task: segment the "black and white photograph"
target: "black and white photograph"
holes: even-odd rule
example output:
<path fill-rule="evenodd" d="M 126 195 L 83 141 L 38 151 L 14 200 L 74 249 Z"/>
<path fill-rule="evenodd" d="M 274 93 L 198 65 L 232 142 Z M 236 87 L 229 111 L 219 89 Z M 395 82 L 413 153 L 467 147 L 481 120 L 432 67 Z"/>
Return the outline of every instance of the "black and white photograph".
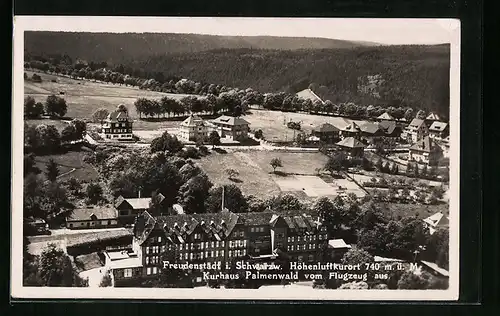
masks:
<path fill-rule="evenodd" d="M 135 17 L 92 17 L 20 16 L 14 18 L 12 197 L 12 246 L 11 295 L 16 298 L 204 299 L 217 300 L 458 300 L 459 276 L 459 203 L 460 21 L 451 19 Z"/>

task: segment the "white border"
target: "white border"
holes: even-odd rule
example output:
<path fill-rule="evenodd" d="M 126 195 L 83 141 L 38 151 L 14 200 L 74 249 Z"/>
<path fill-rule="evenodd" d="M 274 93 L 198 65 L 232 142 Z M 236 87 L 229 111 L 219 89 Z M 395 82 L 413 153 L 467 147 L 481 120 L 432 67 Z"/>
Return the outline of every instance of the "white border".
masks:
<path fill-rule="evenodd" d="M 283 287 L 259 289 L 212 289 L 206 288 L 184 289 L 108 288 L 74 288 L 22 287 L 22 263 L 23 161 L 23 115 L 24 83 L 23 79 L 24 37 L 24 30 L 113 32 L 117 25 L 127 25 L 123 32 L 167 32 L 161 26 L 195 22 L 201 25 L 205 23 L 240 22 L 249 22 L 250 18 L 164 18 L 108 17 L 14 16 L 13 65 L 12 158 L 12 190 L 11 287 L 12 298 L 43 299 L 49 298 L 54 299 L 134 299 L 229 300 L 397 300 L 453 301 L 458 299 L 459 279 L 459 237 L 460 125 L 460 20 L 449 19 L 312 19 L 318 22 L 325 23 L 329 20 L 348 23 L 371 23 L 378 21 L 385 23 L 398 20 L 419 23 L 435 23 L 448 32 L 451 45 L 450 76 L 450 243 L 449 290 L 324 290 L 304 288 Z M 277 28 L 285 28 L 290 22 L 294 23 L 309 19 L 293 19 L 259 18 L 276 24 Z"/>

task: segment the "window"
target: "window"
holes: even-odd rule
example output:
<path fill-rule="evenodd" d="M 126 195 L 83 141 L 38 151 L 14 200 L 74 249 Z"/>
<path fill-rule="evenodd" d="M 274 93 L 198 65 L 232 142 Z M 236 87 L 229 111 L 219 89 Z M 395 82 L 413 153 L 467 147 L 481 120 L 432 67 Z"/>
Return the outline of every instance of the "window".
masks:
<path fill-rule="evenodd" d="M 291 237 L 291 241 L 294 242 L 295 241 L 295 237 Z"/>
<path fill-rule="evenodd" d="M 153 267 L 152 269 L 152 273 L 155 274 L 157 274 L 157 267 Z"/>
<path fill-rule="evenodd" d="M 225 242 L 224 241 L 220 242 L 222 243 L 221 247 L 224 247 L 225 246 Z"/>
<path fill-rule="evenodd" d="M 129 278 L 127 277 L 132 277 L 132 269 L 125 269 L 124 272 L 124 277 Z"/>
<path fill-rule="evenodd" d="M 200 249 L 203 249 L 204 248 L 204 244 L 205 243 L 201 242 L 200 247 Z"/>
<path fill-rule="evenodd" d="M 322 235 L 319 235 L 318 238 L 320 240 L 322 240 Z"/>
<path fill-rule="evenodd" d="M 183 244 L 180 244 L 179 247 L 180 250 L 183 250 Z"/>
<path fill-rule="evenodd" d="M 245 248 L 247 244 L 247 240 L 243 240 L 243 245 Z"/>
<path fill-rule="evenodd" d="M 146 257 L 145 260 L 146 265 L 149 265 L 149 262 L 150 258 L 148 257 Z"/>
<path fill-rule="evenodd" d="M 201 238 L 201 234 L 197 233 L 194 235 L 195 240 L 196 239 L 200 239 Z"/>
<path fill-rule="evenodd" d="M 208 248 L 209 246 L 209 242 L 207 242 L 209 241 L 205 242 L 205 248 Z"/>
<path fill-rule="evenodd" d="M 291 242 L 292 241 L 291 237 L 289 237 L 287 238 L 288 242 Z"/>
<path fill-rule="evenodd" d="M 69 227 L 71 227 L 72 229 L 73 225 L 72 222 L 71 224 L 70 222 Z"/>
<path fill-rule="evenodd" d="M 242 250 L 243 254 L 244 255 L 246 255 L 246 249 Z"/>
<path fill-rule="evenodd" d="M 188 253 L 185 253 L 185 260 L 188 260 Z"/>
<path fill-rule="evenodd" d="M 316 244 L 313 244 L 312 247 L 314 250 L 316 248 Z"/>
<path fill-rule="evenodd" d="M 214 248 L 214 241 L 212 241 L 210 246 L 212 247 L 210 248 Z"/>
<path fill-rule="evenodd" d="M 146 274 L 147 272 L 147 275 L 149 275 L 151 274 L 151 267 L 148 267 L 147 270 Z"/>
<path fill-rule="evenodd" d="M 158 241 L 160 244 L 161 240 L 161 236 L 158 237 Z"/>
<path fill-rule="evenodd" d="M 255 230 L 254 226 L 253 228 L 252 226 L 250 229 L 250 232 L 254 232 Z"/>
<path fill-rule="evenodd" d="M 240 231 L 240 237 L 244 237 L 244 231 Z"/>
<path fill-rule="evenodd" d="M 301 240 L 301 236 L 297 236 L 297 241 L 300 242 Z"/>
<path fill-rule="evenodd" d="M 189 259 L 192 260 L 193 258 L 193 253 L 190 253 L 189 255 Z"/>
<path fill-rule="evenodd" d="M 215 256 L 218 257 L 219 256 L 219 252 L 217 249 L 215 252 Z"/>
<path fill-rule="evenodd" d="M 107 223 L 107 225 L 111 225 L 111 220 L 108 220 Z"/>
<path fill-rule="evenodd" d="M 224 250 L 221 250 L 220 252 L 220 256 L 223 257 L 224 255 Z"/>
<path fill-rule="evenodd" d="M 216 241 L 216 246 L 218 249 L 219 245 L 219 241 Z"/>
<path fill-rule="evenodd" d="M 203 259 L 204 258 L 204 254 L 202 251 L 200 254 L 200 258 Z"/>
<path fill-rule="evenodd" d="M 308 257 L 308 261 L 313 261 L 314 260 L 314 256 L 313 255 L 309 255 Z"/>
<path fill-rule="evenodd" d="M 287 251 L 290 251 L 291 250 L 291 246 L 289 244 L 287 247 Z"/>
<path fill-rule="evenodd" d="M 292 251 L 294 251 L 294 245 L 292 245 L 291 248 Z"/>
<path fill-rule="evenodd" d="M 211 257 L 213 258 L 214 256 L 214 252 L 212 249 L 210 256 Z"/>
<path fill-rule="evenodd" d="M 149 254 L 150 249 L 148 248 L 150 247 L 146 247 L 146 254 Z"/>
<path fill-rule="evenodd" d="M 230 257 L 234 256 L 233 255 L 233 251 L 231 250 L 229 250 L 228 255 Z"/>
<path fill-rule="evenodd" d="M 162 245 L 161 249 L 161 253 L 164 253 L 166 249 L 166 246 L 164 245 Z"/>

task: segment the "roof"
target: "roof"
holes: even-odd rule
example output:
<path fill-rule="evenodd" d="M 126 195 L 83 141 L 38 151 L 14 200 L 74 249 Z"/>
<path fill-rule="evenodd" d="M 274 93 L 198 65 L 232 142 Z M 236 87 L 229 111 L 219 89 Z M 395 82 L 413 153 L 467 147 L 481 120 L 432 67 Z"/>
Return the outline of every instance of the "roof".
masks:
<path fill-rule="evenodd" d="M 350 123 L 342 129 L 343 131 L 354 132 L 360 132 L 361 130 L 359 126 L 353 121 Z"/>
<path fill-rule="evenodd" d="M 250 123 L 243 119 L 239 117 L 237 117 L 227 116 L 223 115 L 212 121 L 214 123 L 219 123 L 233 126 L 250 125 Z"/>
<path fill-rule="evenodd" d="M 389 134 L 389 135 L 393 133 L 397 126 L 395 121 L 389 121 L 385 120 L 380 122 L 379 123 L 379 129 L 383 131 L 385 134 Z"/>
<path fill-rule="evenodd" d="M 124 198 L 120 196 L 115 203 L 115 207 L 118 208 L 123 202 L 127 202 L 132 208 L 133 209 L 148 209 L 150 204 L 151 198 Z"/>
<path fill-rule="evenodd" d="M 420 128 L 420 125 L 421 127 L 423 123 L 424 125 L 424 120 L 415 118 L 416 119 L 413 119 L 410 123 L 408 127 L 410 128 L 414 128 L 416 129 Z"/>
<path fill-rule="evenodd" d="M 440 212 L 438 212 L 422 220 L 426 223 L 433 227 L 441 226 L 445 226 L 449 224 L 449 220 L 448 217 L 444 216 L 444 214 Z"/>
<path fill-rule="evenodd" d="M 439 121 L 440 119 L 440 118 L 437 114 L 433 113 L 431 113 L 426 117 L 426 121 L 427 120 Z"/>
<path fill-rule="evenodd" d="M 394 120 L 394 117 L 389 114 L 388 112 L 384 112 L 384 113 L 377 117 L 378 119 L 385 120 Z"/>
<path fill-rule="evenodd" d="M 414 145 L 410 147 L 410 150 L 414 151 L 427 152 L 429 153 L 433 151 L 440 150 L 441 150 L 441 147 L 436 144 L 429 136 L 427 136 L 422 139 L 414 144 Z"/>
<path fill-rule="evenodd" d="M 104 251 L 105 255 L 112 261 L 125 259 L 133 257 L 134 256 L 130 256 L 130 254 L 126 251 Z M 134 255 L 137 256 L 137 254 Z"/>
<path fill-rule="evenodd" d="M 379 130 L 379 126 L 377 123 L 369 122 L 363 122 L 363 123 L 359 125 L 360 130 L 365 133 L 372 134 L 374 134 L 378 132 Z"/>
<path fill-rule="evenodd" d="M 389 258 L 378 256 L 374 256 L 374 261 L 377 262 L 403 262 L 404 260 L 393 258 Z"/>
<path fill-rule="evenodd" d="M 313 131 L 316 132 L 324 133 L 331 132 L 337 132 L 341 130 L 331 124 L 327 123 L 324 123 L 320 125 L 313 128 Z"/>
<path fill-rule="evenodd" d="M 323 100 L 310 89 L 305 89 L 296 93 L 297 96 L 303 99 L 314 101 L 318 101 L 322 103 L 324 103 Z"/>
<path fill-rule="evenodd" d="M 344 147 L 353 148 L 364 148 L 365 146 L 362 142 L 353 137 L 348 137 L 337 143 L 336 144 L 336 145 Z"/>
<path fill-rule="evenodd" d="M 204 122 L 203 119 L 196 115 L 191 114 L 190 116 L 183 121 L 183 122 L 179 125 L 188 127 L 193 126 L 204 126 Z"/>
<path fill-rule="evenodd" d="M 429 129 L 431 131 L 435 131 L 440 132 L 445 130 L 448 125 L 447 123 L 438 121 L 434 121 L 431 125 Z"/>
<path fill-rule="evenodd" d="M 117 122 L 119 118 L 120 119 L 129 120 L 129 117 L 127 112 L 125 111 L 120 111 L 116 110 L 108 114 L 107 120 L 111 122 Z"/>
<path fill-rule="evenodd" d="M 70 215 L 66 217 L 66 221 L 74 221 L 91 220 L 92 215 L 95 215 L 97 219 L 115 219 L 117 216 L 117 210 L 113 208 L 88 208 L 84 209 L 74 209 Z"/>
<path fill-rule="evenodd" d="M 431 262 L 425 261 L 422 260 L 421 263 L 431 269 L 443 276 L 448 277 L 449 277 L 449 272 L 446 270 L 440 267 L 436 264 Z"/>
<path fill-rule="evenodd" d="M 342 239 L 333 239 L 328 241 L 328 246 L 329 248 L 340 249 L 347 248 L 351 248 L 351 246 L 345 243 L 346 242 Z"/>
<path fill-rule="evenodd" d="M 119 260 L 113 261 L 109 264 L 109 268 L 114 269 L 120 269 L 133 268 L 142 267 L 142 262 L 141 258 L 137 257 L 135 258 L 130 258 Z"/>

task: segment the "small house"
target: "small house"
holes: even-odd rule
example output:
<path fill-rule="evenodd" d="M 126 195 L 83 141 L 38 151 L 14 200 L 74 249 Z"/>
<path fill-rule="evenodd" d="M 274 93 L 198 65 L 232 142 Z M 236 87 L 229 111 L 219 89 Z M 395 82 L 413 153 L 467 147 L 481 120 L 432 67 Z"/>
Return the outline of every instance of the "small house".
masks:
<path fill-rule="evenodd" d="M 343 127 L 341 130 L 341 138 L 355 137 L 358 138 L 361 136 L 361 130 L 359 126 L 353 121 L 348 124 L 348 125 Z"/>
<path fill-rule="evenodd" d="M 395 121 L 395 118 L 387 112 L 385 112 L 376 118 L 378 119 L 376 120 L 381 121 Z"/>
<path fill-rule="evenodd" d="M 113 208 L 83 208 L 81 209 L 74 209 L 70 215 L 66 217 L 66 228 L 73 229 L 107 228 L 114 227 L 118 226 L 117 211 Z"/>
<path fill-rule="evenodd" d="M 345 253 L 351 249 L 351 246 L 345 243 L 346 242 L 342 239 L 332 239 L 328 241 L 328 250 L 330 258 L 335 262 L 341 260 Z"/>
<path fill-rule="evenodd" d="M 429 229 L 429 232 L 431 235 L 434 234 L 437 229 L 441 228 L 448 227 L 449 223 L 449 217 L 440 212 L 438 212 L 424 219 L 423 220 L 424 224 L 427 229 Z"/>
<path fill-rule="evenodd" d="M 232 140 L 244 140 L 248 138 L 249 127 L 250 123 L 240 117 L 236 117 L 223 115 L 212 121 L 213 129 L 218 132 L 221 138 L 226 138 Z"/>
<path fill-rule="evenodd" d="M 208 127 L 206 123 L 203 119 L 196 115 L 192 114 L 187 118 L 180 124 L 179 131 L 179 138 L 186 141 L 195 141 L 198 139 L 202 139 L 202 140 L 206 138 L 208 134 Z"/>
<path fill-rule="evenodd" d="M 314 103 L 315 102 L 319 102 L 322 104 L 324 104 L 324 102 L 318 95 L 314 93 L 311 89 L 307 88 L 308 89 L 305 89 L 296 93 L 296 96 L 305 100 L 309 100 Z"/>
<path fill-rule="evenodd" d="M 433 122 L 438 121 L 442 121 L 440 116 L 438 114 L 431 112 L 424 120 L 426 124 L 428 127 L 432 125 Z"/>
<path fill-rule="evenodd" d="M 135 217 L 139 215 L 143 212 L 149 209 L 152 199 L 151 197 L 145 198 L 141 198 L 139 193 L 139 198 L 126 198 L 119 196 L 114 204 L 116 209 L 118 210 L 118 218 L 121 223 L 126 224 L 133 224 Z M 165 198 L 161 193 L 157 194 L 158 199 L 157 203 L 161 204 Z"/>
<path fill-rule="evenodd" d="M 399 125 L 394 121 L 390 121 L 384 120 L 386 121 L 380 121 L 378 125 L 380 130 L 383 132 L 383 136 L 388 137 L 399 137 L 401 134 L 401 129 Z"/>
<path fill-rule="evenodd" d="M 408 159 L 410 161 L 417 161 L 415 162 L 431 165 L 436 165 L 439 159 L 442 157 L 443 153 L 442 148 L 434 142 L 434 140 L 428 136 L 417 142 L 409 148 L 409 152 Z"/>
<path fill-rule="evenodd" d="M 415 143 L 422 139 L 429 134 L 429 131 L 427 125 L 426 125 L 424 120 L 415 118 L 411 122 L 406 128 L 403 133 L 402 137 L 406 139 L 407 141 Z"/>
<path fill-rule="evenodd" d="M 348 137 L 337 143 L 335 144 L 338 146 L 344 151 L 351 157 L 362 157 L 364 156 L 364 152 L 365 144 L 353 137 Z"/>
<path fill-rule="evenodd" d="M 361 131 L 361 135 L 365 137 L 376 137 L 385 136 L 385 135 L 384 131 L 380 129 L 379 124 L 372 122 L 363 122 L 358 125 Z"/>
<path fill-rule="evenodd" d="M 339 138 L 340 133 L 340 129 L 328 123 L 325 123 L 320 125 L 313 128 L 311 135 L 316 137 L 321 141 L 329 143 L 332 142 L 337 141 Z"/>

